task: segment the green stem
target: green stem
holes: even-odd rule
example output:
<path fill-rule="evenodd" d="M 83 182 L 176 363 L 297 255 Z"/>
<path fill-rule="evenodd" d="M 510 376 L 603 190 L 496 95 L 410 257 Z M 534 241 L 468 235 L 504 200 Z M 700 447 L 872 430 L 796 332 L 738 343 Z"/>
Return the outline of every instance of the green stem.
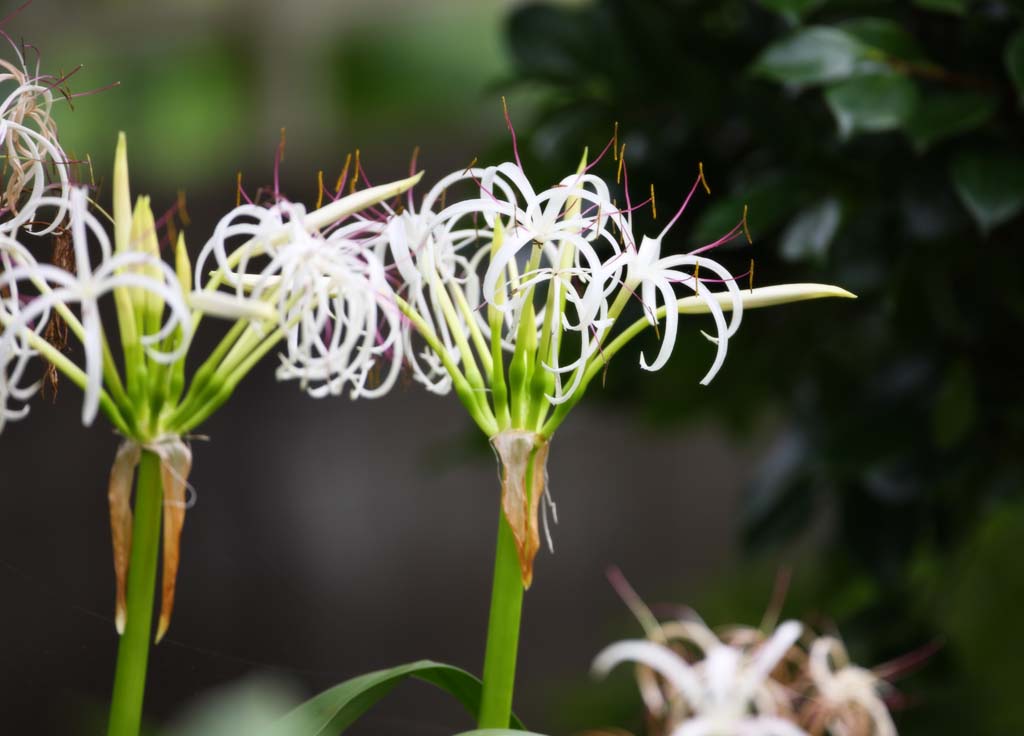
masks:
<path fill-rule="evenodd" d="M 108 731 L 108 736 L 138 736 L 141 723 L 144 690 L 151 634 L 160 539 L 163 498 L 159 456 L 147 450 L 143 450 L 137 475 L 132 537 L 126 596 L 127 614 L 124 632 L 119 642 L 118 653 Z"/>
<path fill-rule="evenodd" d="M 500 517 L 483 676 L 483 689 L 478 724 L 480 728 L 509 728 L 510 722 L 523 596 L 524 592 L 517 550 L 511 529 L 502 511 Z"/>

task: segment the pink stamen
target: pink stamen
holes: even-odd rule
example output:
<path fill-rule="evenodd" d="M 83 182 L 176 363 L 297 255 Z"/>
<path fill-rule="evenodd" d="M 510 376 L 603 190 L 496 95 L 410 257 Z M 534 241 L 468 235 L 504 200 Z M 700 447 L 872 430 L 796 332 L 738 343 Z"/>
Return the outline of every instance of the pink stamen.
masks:
<path fill-rule="evenodd" d="M 69 91 L 64 93 L 65 98 L 72 99 L 97 94 L 122 85 L 120 81 L 115 81 L 106 85 L 81 92 L 71 93 Z"/>
<path fill-rule="evenodd" d="M 19 6 L 0 21 L 0 28 L 8 23 L 7 22 L 11 20 L 18 15 L 31 4 L 33 0 L 27 0 L 23 4 Z"/>
<path fill-rule="evenodd" d="M 417 162 L 419 151 L 419 146 L 415 146 L 411 156 L 408 175 L 411 177 L 415 175 Z M 408 208 L 411 212 L 415 210 L 413 196 L 413 191 L 411 187 L 407 192 L 407 202 Z"/>
<path fill-rule="evenodd" d="M 680 217 L 686 208 L 701 182 L 703 177 L 699 175 L 681 206 L 663 230 L 659 237 L 663 237 Z"/>
<path fill-rule="evenodd" d="M 688 255 L 698 255 L 707 251 L 712 250 L 720 246 L 737 238 L 741 233 L 743 229 L 743 224 L 742 222 L 737 225 L 725 235 L 713 242 L 689 252 Z"/>
<path fill-rule="evenodd" d="M 518 150 L 517 137 L 511 121 L 506 98 L 502 96 L 502 101 L 504 117 L 509 131 L 510 132 L 515 160 L 518 167 L 525 173 L 523 168 Z"/>
<path fill-rule="evenodd" d="M 273 191 L 275 201 L 280 198 L 279 176 L 280 172 L 280 165 L 283 159 L 285 145 L 286 141 L 285 134 L 285 128 L 281 127 L 281 131 L 279 144 L 275 152 L 273 182 L 274 182 Z"/>
<path fill-rule="evenodd" d="M 871 670 L 875 675 L 884 680 L 889 680 L 905 676 L 919 669 L 929 659 L 944 647 L 944 641 L 937 639 L 915 650 L 875 667 Z"/>
<path fill-rule="evenodd" d="M 614 136 L 606 145 L 599 155 L 590 163 L 584 168 L 584 173 L 589 172 L 591 168 L 597 165 L 603 158 L 611 148 L 615 142 Z"/>

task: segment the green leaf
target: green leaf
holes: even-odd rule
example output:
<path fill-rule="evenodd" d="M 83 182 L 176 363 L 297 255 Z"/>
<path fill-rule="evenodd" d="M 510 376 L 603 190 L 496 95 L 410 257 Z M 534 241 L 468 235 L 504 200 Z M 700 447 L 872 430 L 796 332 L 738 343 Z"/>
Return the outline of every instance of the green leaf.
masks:
<path fill-rule="evenodd" d="M 777 13 L 791 23 L 796 24 L 804 17 L 814 10 L 821 6 L 825 0 L 758 0 L 759 4 L 767 9 Z"/>
<path fill-rule="evenodd" d="M 837 27 L 868 45 L 890 56 L 909 61 L 921 61 L 925 59 L 925 55 L 917 40 L 898 23 L 887 18 L 869 17 L 851 19 L 840 23 Z"/>
<path fill-rule="evenodd" d="M 841 217 L 841 206 L 835 198 L 827 198 L 803 211 L 788 225 L 781 238 L 780 252 L 783 258 L 794 261 L 799 260 L 821 259 L 826 254 L 840 223 Z"/>
<path fill-rule="evenodd" d="M 952 447 L 966 437 L 975 422 L 976 416 L 976 406 L 974 382 L 969 366 L 965 362 L 960 362 L 948 371 L 936 398 L 932 416 L 932 435 L 937 446 L 943 449 Z"/>
<path fill-rule="evenodd" d="M 458 668 L 426 660 L 422 660 L 390 669 L 373 672 L 348 680 L 321 693 L 300 706 L 279 721 L 267 732 L 267 736 L 335 736 L 341 733 L 397 685 L 408 678 L 414 678 L 433 684 L 453 696 L 475 717 L 478 711 L 482 690 L 480 680 Z M 521 722 L 513 716 L 513 726 L 523 729 Z"/>
<path fill-rule="evenodd" d="M 920 153 L 938 141 L 978 128 L 990 120 L 998 108 L 998 100 L 993 96 L 977 92 L 943 92 L 925 96 L 918 103 L 910 119 L 905 126 L 905 132 Z"/>
<path fill-rule="evenodd" d="M 457 734 L 457 736 L 544 736 L 540 734 L 520 730 L 504 729 L 480 729 Z"/>
<path fill-rule="evenodd" d="M 758 57 L 751 68 L 754 73 L 782 83 L 802 85 L 822 83 L 847 78 L 862 70 L 866 65 L 870 67 L 878 53 L 852 35 L 837 28 L 822 26 L 811 26 L 797 31 L 768 46 Z"/>
<path fill-rule="evenodd" d="M 879 132 L 899 128 L 911 118 L 917 101 L 918 93 L 914 84 L 903 76 L 891 73 L 882 73 L 850 79 L 830 85 L 825 92 L 825 100 L 836 119 L 840 136 L 846 138 L 858 132 Z"/>
<path fill-rule="evenodd" d="M 1006 153 L 1000 154 L 983 154 L 975 153 L 961 155 L 952 163 L 951 176 L 954 187 L 961 200 L 982 230 L 986 232 L 1011 219 L 1024 208 L 1024 156 Z"/>
<path fill-rule="evenodd" d="M 969 4 L 969 0 L 912 0 L 912 4 L 923 9 L 960 15 L 965 14 Z"/>
<path fill-rule="evenodd" d="M 1024 28 L 1013 35 L 1008 42 L 1004 52 L 1004 60 L 1009 74 L 1016 88 L 1022 108 L 1024 105 Z"/>

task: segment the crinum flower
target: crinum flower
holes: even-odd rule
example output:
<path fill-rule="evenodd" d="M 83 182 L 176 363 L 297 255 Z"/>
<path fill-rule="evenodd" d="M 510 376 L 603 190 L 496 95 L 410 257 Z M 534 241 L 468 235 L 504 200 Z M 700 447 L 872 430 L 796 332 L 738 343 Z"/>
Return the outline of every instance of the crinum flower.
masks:
<path fill-rule="evenodd" d="M 662 241 L 703 178 L 698 179 L 676 216 L 656 238 L 643 238 L 636 248 L 629 197 L 625 209 L 616 206 L 604 181 L 592 173 L 585 156 L 578 169 L 544 190 L 533 187 L 518 161 L 452 172 L 429 190 L 418 209 L 411 205 L 387 223 L 388 268 L 400 279 L 398 304 L 408 319 L 408 345 L 417 334 L 434 354 L 415 358 L 413 376 L 437 393 L 450 385 L 494 447 L 502 468 L 502 505 L 516 543 L 524 585 L 530 585 L 534 558 L 540 546 L 539 510 L 547 490 L 545 465 L 550 438 L 591 382 L 626 343 L 645 328 L 665 320 L 660 353 L 650 364 L 641 356 L 641 366 L 652 371 L 664 366 L 678 338 L 678 313 L 711 313 L 718 354 L 704 381 L 708 383 L 724 362 L 729 337 L 738 329 L 743 309 L 815 298 L 853 295 L 836 287 L 808 284 L 741 290 L 727 269 L 701 254 L 743 231 L 742 223 L 724 238 L 690 254 L 661 256 Z M 615 330 L 631 302 L 639 302 L 644 314 L 626 329 Z M 457 199 L 456 188 L 469 189 L 469 196 Z M 679 287 L 693 296 L 677 296 Z"/>
<path fill-rule="evenodd" d="M 619 642 L 608 647 L 595 658 L 592 671 L 602 678 L 621 662 L 633 662 L 649 668 L 662 677 L 674 697 L 680 698 L 681 718 L 671 724 L 671 736 L 806 736 L 806 732 L 774 711 L 775 700 L 768 686 L 771 674 L 800 637 L 803 626 L 793 620 L 782 623 L 764 642 L 749 650 L 724 644 L 709 631 L 693 638 L 701 642 L 701 657 L 693 665 L 666 645 L 644 640 L 634 640 Z"/>
<path fill-rule="evenodd" d="M 130 206 L 126 142 L 122 133 L 115 156 L 113 243 L 89 208 L 88 194 L 81 188 L 71 189 L 68 211 L 74 256 L 73 271 L 37 261 L 9 230 L 0 232 L 0 423 L 25 416 L 25 403 L 41 384 L 30 377 L 30 367 L 37 359 L 51 363 L 84 391 L 82 422 L 89 425 L 101 411 L 125 439 L 111 473 L 109 492 L 117 587 L 116 623 L 120 632 L 126 627 L 125 591 L 132 534 L 131 494 L 133 473 L 144 451 L 159 455 L 165 479 L 163 600 L 157 638 L 162 638 L 170 623 L 191 453 L 182 439 L 218 408 L 255 364 L 275 346 L 285 344 L 292 367 L 303 363 L 322 380 L 340 376 L 354 384 L 358 395 L 373 395 L 365 385 L 369 365 L 380 356 L 377 348 L 362 346 L 347 363 L 337 343 L 326 342 L 318 359 L 310 351 L 310 341 L 294 335 L 320 330 L 324 309 L 317 299 L 330 291 L 332 306 L 345 305 L 331 317 L 339 334 L 352 324 L 360 335 L 379 335 L 376 317 L 358 316 L 352 305 L 374 304 L 374 315 L 386 285 L 381 267 L 361 259 L 362 250 L 345 250 L 343 219 L 412 185 L 415 179 L 358 192 L 311 213 L 285 202 L 272 209 L 245 205 L 223 219 L 200 260 L 199 273 L 211 252 L 218 264 L 203 290 L 192 291 L 192 270 L 183 236 L 176 241 L 174 267 L 161 259 L 157 227 L 147 196 Z M 234 325 L 189 382 L 185 374 L 185 357 L 204 312 L 235 319 Z M 51 316 L 59 316 L 82 345 L 81 366 L 45 341 L 42 331 Z M 99 300 L 113 295 L 124 360 L 123 371 L 117 366 L 100 317 Z M 218 285 L 238 276 L 237 266 L 254 263 L 269 258 L 269 272 L 248 288 L 241 277 L 235 295 L 217 291 Z M 63 212 L 61 197 L 44 195 L 33 199 L 35 213 Z M 246 241 L 230 253 L 224 250 L 226 240 L 241 235 Z M 360 274 L 356 282 L 342 282 L 340 269 Z M 391 304 L 392 331 L 397 334 L 397 312 Z M 331 285 L 311 292 L 314 284 Z"/>
<path fill-rule="evenodd" d="M 58 140 L 56 124 L 51 115 L 54 102 L 54 92 L 67 78 L 40 74 L 38 68 L 30 73 L 21 49 L 4 33 L 13 50 L 17 63 L 0 59 L 0 139 L 6 165 L 5 184 L 0 196 L 0 230 L 10 233 L 27 226 L 35 235 L 45 235 L 53 232 L 64 223 L 69 197 L 69 162 Z M 46 223 L 36 220 L 36 208 L 44 195 L 58 200 L 55 211 Z M 64 92 L 68 99 L 74 95 Z"/>
<path fill-rule="evenodd" d="M 896 729 L 888 709 L 880 696 L 890 685 L 871 670 L 851 664 L 844 644 L 836 637 L 826 636 L 816 639 L 810 646 L 807 670 L 814 690 L 806 705 L 804 717 L 809 721 L 808 729 L 813 733 L 819 733 L 824 729 L 836 736 L 896 736 Z"/>

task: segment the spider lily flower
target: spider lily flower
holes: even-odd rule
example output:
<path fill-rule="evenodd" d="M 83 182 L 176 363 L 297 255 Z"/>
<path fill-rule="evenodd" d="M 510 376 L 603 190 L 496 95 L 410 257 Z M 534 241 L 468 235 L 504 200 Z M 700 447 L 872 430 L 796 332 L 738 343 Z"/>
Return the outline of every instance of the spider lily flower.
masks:
<path fill-rule="evenodd" d="M 113 254 L 109 241 L 101 225 L 87 210 L 86 192 L 82 189 L 72 189 L 70 201 L 70 222 L 75 254 L 75 274 L 47 263 L 39 264 L 14 241 L 6 237 L 0 245 L 5 251 L 5 269 L 0 275 L 0 289 L 23 290 L 33 287 L 37 292 L 21 309 L 0 316 L 4 329 L 0 346 L 0 364 L 8 365 L 14 360 L 21 371 L 26 345 L 39 354 L 55 357 L 40 340 L 38 327 L 52 311 L 59 311 L 64 319 L 71 317 L 70 328 L 83 345 L 84 367 L 70 376 L 85 392 L 81 419 L 85 425 L 91 424 L 101 406 L 119 430 L 128 430 L 123 415 L 102 387 L 107 358 L 104 354 L 105 339 L 99 317 L 99 299 L 118 288 L 135 289 L 160 299 L 169 309 L 168 320 L 140 338 L 149 358 L 158 363 L 168 363 L 180 357 L 181 350 L 166 352 L 158 347 L 174 330 L 186 325 L 190 316 L 173 271 L 151 256 L 137 252 Z M 100 262 L 93 268 L 89 252 L 90 240 L 99 246 Z M 38 204 L 60 207 L 61 201 L 42 198 Z M 82 319 L 75 318 L 67 308 L 77 304 Z"/>
<path fill-rule="evenodd" d="M 373 245 L 380 230 L 352 217 L 371 206 L 402 193 L 418 181 L 420 175 L 356 192 L 309 213 L 300 206 L 282 200 L 267 209 L 244 203 L 223 218 L 198 257 L 195 276 L 197 287 L 189 298 L 194 309 L 217 316 L 252 320 L 251 333 L 260 338 L 268 326 L 274 330 L 270 339 L 284 339 L 286 347 L 278 373 L 280 380 L 297 379 L 314 398 L 339 393 L 349 383 L 352 398 L 381 396 L 393 386 L 401 366 L 402 346 L 400 316 L 382 263 L 378 260 Z M 219 267 L 206 279 L 206 262 L 212 258 Z M 245 241 L 232 249 L 228 241 L 238 238 Z M 387 365 L 385 378 L 377 382 L 383 365 Z"/>
<path fill-rule="evenodd" d="M 174 244 L 174 266 L 161 259 L 156 222 L 147 196 L 131 205 L 126 144 L 122 133 L 117 145 L 113 182 L 113 240 L 90 211 L 85 189 L 72 188 L 67 209 L 74 254 L 74 270 L 38 262 L 9 230 L 0 229 L 0 422 L 23 417 L 28 407 L 21 406 L 40 386 L 29 378 L 34 359 L 49 361 L 84 391 L 82 421 L 89 425 L 101 411 L 124 438 L 111 471 L 108 490 L 117 588 L 115 622 L 122 633 L 127 619 L 125 588 L 132 540 L 132 480 L 143 453 L 158 455 L 163 489 L 163 590 L 157 641 L 166 633 L 172 612 L 191 452 L 183 438 L 225 401 L 240 381 L 265 354 L 280 343 L 287 346 L 286 371 L 302 370 L 302 380 L 349 381 L 358 395 L 374 395 L 368 384 L 369 365 L 396 344 L 396 338 L 382 346 L 377 338 L 383 327 L 365 305 L 388 291 L 382 267 L 365 259 L 359 241 L 341 221 L 379 200 L 394 195 L 416 180 L 359 192 L 313 212 L 286 203 L 274 208 L 248 207 L 246 225 L 237 211 L 227 215 L 204 251 L 195 281 L 200 284 L 204 259 L 212 256 L 221 266 L 199 291 L 192 288 L 192 265 L 182 236 Z M 235 319 L 223 340 L 188 382 L 184 362 L 202 315 L 210 311 Z M 43 339 L 45 324 L 58 315 L 83 346 L 81 366 Z M 100 317 L 99 301 L 108 294 L 114 298 L 123 357 L 123 371 L 115 362 Z M 325 315 L 334 315 L 337 334 L 351 324 L 364 341 L 355 347 L 346 341 L 309 339 L 325 327 Z M 64 212 L 60 196 L 42 195 L 32 203 L 38 213 Z M 270 263 L 250 285 L 244 270 L 261 259 Z M 222 250 L 228 237 L 245 236 L 245 244 L 231 253 Z M 397 312 L 391 302 L 390 328 L 395 336 L 399 330 Z M 235 285 L 234 295 L 216 290 L 222 282 Z"/>
<path fill-rule="evenodd" d="M 633 662 L 651 669 L 663 678 L 673 697 L 681 700 L 683 716 L 670 733 L 674 736 L 807 736 L 805 731 L 773 710 L 774 699 L 766 685 L 772 673 L 801 636 L 802 626 L 796 621 L 783 622 L 766 641 L 749 651 L 713 640 L 702 652 L 703 656 L 695 665 L 663 644 L 640 640 L 619 642 L 608 647 L 597 656 L 593 665 L 594 674 L 603 678 L 620 663 Z"/>
<path fill-rule="evenodd" d="M 833 286 L 800 284 L 741 290 L 727 269 L 702 254 L 743 230 L 740 225 L 724 238 L 690 254 L 662 256 L 662 240 L 682 213 L 703 177 L 695 183 L 679 212 L 656 238 L 634 239 L 631 203 L 623 211 L 612 200 L 606 183 L 591 172 L 585 155 L 577 170 L 546 190 L 533 187 L 518 162 L 454 172 L 440 180 L 425 196 L 418 211 L 412 206 L 390 219 L 384 233 L 390 268 L 400 280 L 397 303 L 408 319 L 406 345 L 418 334 L 433 354 L 413 358 L 414 378 L 438 394 L 452 387 L 493 446 L 502 469 L 502 502 L 518 548 L 523 584 L 529 586 L 540 537 L 538 511 L 547 486 L 545 464 L 552 435 L 589 385 L 620 349 L 645 328 L 665 321 L 659 355 L 650 363 L 641 355 L 641 367 L 654 371 L 665 365 L 678 339 L 678 314 L 709 313 L 714 321 L 715 359 L 703 382 L 708 383 L 724 363 L 729 338 L 738 330 L 744 309 L 825 297 L 853 297 L 849 292 Z M 639 300 L 644 316 L 629 326 L 616 330 L 628 304 Z M 447 195 L 458 184 L 473 184 L 473 195 L 460 201 Z"/>
<path fill-rule="evenodd" d="M 896 729 L 889 711 L 879 694 L 890 686 L 871 670 L 851 664 L 845 648 L 841 641 L 833 637 L 820 637 L 811 644 L 808 657 L 808 671 L 816 695 L 808 701 L 806 716 L 810 723 L 809 729 L 815 733 L 827 728 L 829 733 L 842 734 L 873 734 L 877 736 L 896 736 Z"/>
<path fill-rule="evenodd" d="M 0 195 L 0 206 L 6 217 L 0 221 L 0 230 L 11 233 L 35 221 L 36 210 L 44 196 L 58 199 L 57 210 L 49 224 L 32 231 L 40 236 L 52 233 L 65 220 L 70 192 L 68 169 L 69 163 L 58 141 L 56 125 L 51 116 L 54 88 L 61 80 L 29 73 L 20 50 L 12 43 L 19 64 L 0 59 L 0 83 L 13 82 L 15 86 L 0 103 L 0 140 L 7 168 L 5 187 Z M 48 172 L 55 173 L 56 181 L 50 182 Z"/>

